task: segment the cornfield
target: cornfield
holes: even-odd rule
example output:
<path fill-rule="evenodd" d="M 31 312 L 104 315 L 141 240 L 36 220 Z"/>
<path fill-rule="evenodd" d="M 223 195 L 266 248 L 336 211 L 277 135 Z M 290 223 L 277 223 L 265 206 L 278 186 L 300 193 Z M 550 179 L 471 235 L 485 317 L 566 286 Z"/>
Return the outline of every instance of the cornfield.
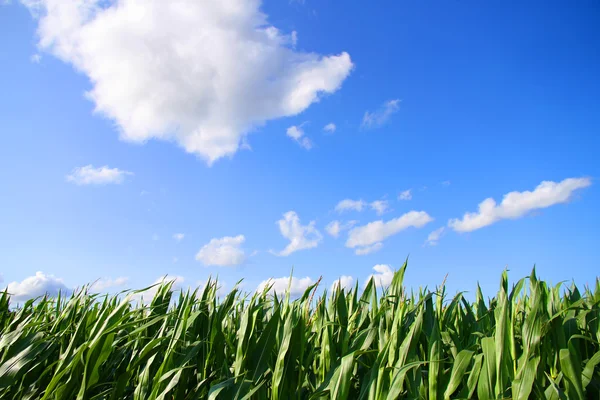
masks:
<path fill-rule="evenodd" d="M 507 273 L 503 272 L 497 297 L 486 300 L 478 287 L 472 303 L 461 293 L 448 298 L 443 285 L 434 291 L 408 292 L 403 286 L 406 264 L 396 272 L 390 286 L 382 291 L 372 279 L 363 289 L 318 291 L 318 284 L 311 287 L 299 298 L 279 297 L 266 289 L 259 293 L 242 293 L 237 287 L 224 297 L 217 297 L 217 282 L 211 281 L 203 290 L 175 293 L 170 283 L 159 285 L 151 303 L 133 302 L 130 297 L 142 291 L 109 295 L 90 294 L 85 287 L 68 297 L 42 298 L 13 308 L 9 293 L 0 294 L 0 399 L 276 399 L 585 399 L 600 399 L 600 307 L 600 280 L 582 292 L 575 287 L 552 286 L 538 279 L 534 272 L 509 287 Z"/>

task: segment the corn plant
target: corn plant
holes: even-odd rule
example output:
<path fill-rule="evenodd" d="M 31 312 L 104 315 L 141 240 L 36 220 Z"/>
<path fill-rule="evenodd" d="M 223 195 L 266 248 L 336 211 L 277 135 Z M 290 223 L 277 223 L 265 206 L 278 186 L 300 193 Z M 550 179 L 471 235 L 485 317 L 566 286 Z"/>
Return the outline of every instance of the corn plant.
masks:
<path fill-rule="evenodd" d="M 174 292 L 170 283 L 160 284 L 150 304 L 130 300 L 141 291 L 110 296 L 90 294 L 86 287 L 67 297 L 34 299 L 14 308 L 8 292 L 0 293 L 0 399 L 101 399 L 105 400 L 226 399 L 473 399 L 600 399 L 600 280 L 582 292 L 576 287 L 552 286 L 538 279 L 535 272 L 511 286 L 504 271 L 496 297 L 486 300 L 478 287 L 472 303 L 461 292 L 449 298 L 443 285 L 432 291 L 407 292 L 403 285 L 406 263 L 395 274 L 390 285 L 382 291 L 372 279 L 362 289 L 322 291 L 314 284 L 298 299 L 273 294 L 267 289 L 257 293 L 242 293 L 237 287 L 221 299 L 217 295 L 218 283 L 212 280 L 202 291 Z"/>

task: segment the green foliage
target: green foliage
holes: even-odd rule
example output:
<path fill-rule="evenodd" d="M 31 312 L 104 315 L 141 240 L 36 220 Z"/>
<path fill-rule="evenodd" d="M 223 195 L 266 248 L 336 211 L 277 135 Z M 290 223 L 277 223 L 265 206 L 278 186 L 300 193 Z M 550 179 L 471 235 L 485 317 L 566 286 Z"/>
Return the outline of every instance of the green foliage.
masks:
<path fill-rule="evenodd" d="M 237 288 L 219 300 L 216 281 L 211 282 L 202 290 L 174 295 L 171 284 L 159 285 L 150 304 L 131 302 L 131 293 L 111 297 L 89 294 L 85 288 L 69 297 L 43 298 L 28 302 L 17 308 L 11 307 L 9 293 L 0 293 L 0 399 L 92 399 L 97 400 L 144 399 L 400 399 L 569 399 L 600 398 L 600 283 L 582 293 L 575 287 L 548 286 L 533 273 L 510 288 L 507 275 L 503 272 L 497 296 L 486 301 L 478 288 L 473 304 L 460 293 L 448 300 L 443 286 L 432 293 L 425 290 L 409 295 L 402 286 L 406 263 L 395 275 L 391 285 L 381 294 L 372 280 L 360 291 L 358 286 L 349 291 L 337 289 L 314 298 L 317 286 L 311 287 L 297 300 L 265 293 L 243 294 Z"/>

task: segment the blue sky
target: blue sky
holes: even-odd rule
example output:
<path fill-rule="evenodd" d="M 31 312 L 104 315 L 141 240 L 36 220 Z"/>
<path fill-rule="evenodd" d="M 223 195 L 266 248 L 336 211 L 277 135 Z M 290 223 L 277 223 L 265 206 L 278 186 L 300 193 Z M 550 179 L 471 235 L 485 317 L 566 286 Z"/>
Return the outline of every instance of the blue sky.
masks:
<path fill-rule="evenodd" d="M 37 0 L 0 5 L 0 181 L 0 268 L 2 283 L 23 297 L 102 279 L 98 288 L 108 291 L 144 286 L 167 274 L 192 287 L 217 274 L 227 288 L 243 277 L 246 290 L 254 290 L 263 280 L 288 276 L 293 266 L 297 291 L 322 276 L 325 288 L 342 275 L 362 284 L 377 264 L 380 283 L 385 284 L 388 269 L 397 268 L 410 255 L 406 284 L 414 287 L 439 285 L 447 273 L 449 290 L 473 290 L 477 282 L 492 296 L 505 266 L 514 280 L 527 275 L 535 263 L 540 276 L 553 282 L 573 279 L 579 284 L 593 283 L 597 275 L 600 192 L 597 185 L 600 120 L 599 2 L 543 2 L 468 1 L 456 2 L 391 1 L 378 3 L 297 1 L 162 2 L 104 1 L 85 14 L 78 0 Z M 441 236 L 434 246 L 428 235 L 444 226 Z M 332 221 L 339 221 L 338 238 L 329 233 Z M 480 202 L 494 198 L 476 216 Z M 343 199 L 351 209 L 335 208 Z"/>

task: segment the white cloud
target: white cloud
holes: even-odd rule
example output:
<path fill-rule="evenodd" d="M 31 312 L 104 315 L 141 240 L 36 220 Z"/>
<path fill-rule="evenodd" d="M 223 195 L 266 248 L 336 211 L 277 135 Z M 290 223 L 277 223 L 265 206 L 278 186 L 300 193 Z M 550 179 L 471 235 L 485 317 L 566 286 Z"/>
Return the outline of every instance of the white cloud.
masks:
<path fill-rule="evenodd" d="M 488 198 L 481 202 L 478 207 L 478 212 L 469 212 L 465 213 L 462 219 L 452 219 L 448 222 L 448 226 L 458 232 L 470 232 L 492 224 L 503 219 L 516 219 L 524 216 L 529 212 L 533 210 L 546 208 L 556 204 L 564 203 L 570 200 L 574 191 L 590 186 L 592 181 L 588 178 L 568 178 L 558 183 L 551 181 L 543 181 L 532 191 L 519 192 L 515 191 L 505 194 L 501 203 L 498 205 L 493 198 Z"/>
<path fill-rule="evenodd" d="M 132 172 L 120 170 L 117 168 L 109 168 L 108 166 L 104 166 L 96 168 L 91 165 L 80 167 L 78 167 L 73 170 L 71 174 L 66 177 L 66 180 L 77 185 L 96 185 L 117 184 L 122 184 L 126 176 L 134 174 Z"/>
<path fill-rule="evenodd" d="M 342 275 L 341 277 L 332 283 L 330 290 L 333 291 L 338 287 L 347 291 L 351 290 L 353 287 L 354 278 L 351 276 Z"/>
<path fill-rule="evenodd" d="M 33 54 L 30 58 L 30 60 L 32 63 L 39 64 L 41 62 L 42 56 L 40 54 L 36 53 L 37 54 Z"/>
<path fill-rule="evenodd" d="M 408 189 L 403 191 L 398 195 L 398 200 L 411 200 L 412 198 L 412 189 Z"/>
<path fill-rule="evenodd" d="M 426 244 L 430 246 L 434 246 L 438 244 L 438 242 L 444 233 L 445 231 L 445 227 L 441 227 L 441 228 L 435 230 L 428 235 L 426 242 Z"/>
<path fill-rule="evenodd" d="M 377 287 L 383 287 L 385 288 L 389 286 L 393 280 L 394 272 L 389 265 L 383 264 L 378 264 L 373 267 L 373 269 L 376 273 L 369 276 L 365 282 L 365 286 L 371 278 L 374 278 L 375 283 Z"/>
<path fill-rule="evenodd" d="M 308 287 L 315 283 L 310 277 L 300 278 L 292 277 L 290 285 L 290 277 L 282 277 L 280 278 L 273 278 L 263 281 L 259 284 L 257 288 L 257 292 L 261 292 L 268 286 L 272 285 L 270 291 L 277 293 L 278 295 L 282 295 L 286 293 L 289 285 L 290 288 L 290 296 L 297 296 L 301 295 L 305 292 Z"/>
<path fill-rule="evenodd" d="M 301 146 L 307 150 L 310 150 L 313 146 L 312 141 L 304 135 L 305 135 L 301 125 L 299 126 L 292 126 L 288 128 L 286 132 L 287 136 L 294 140 Z"/>
<path fill-rule="evenodd" d="M 330 133 L 334 133 L 336 130 L 336 125 L 334 123 L 330 123 L 326 125 L 325 125 L 323 129 L 326 132 Z"/>
<path fill-rule="evenodd" d="M 379 109 L 373 112 L 365 112 L 362 122 L 361 127 L 369 129 L 379 127 L 386 123 L 389 118 L 398 111 L 400 99 L 395 99 L 386 101 Z"/>
<path fill-rule="evenodd" d="M 175 233 L 174 235 L 173 233 L 173 238 L 177 241 L 179 242 L 180 241 L 184 239 L 185 235 L 184 233 Z"/>
<path fill-rule="evenodd" d="M 377 215 L 381 215 L 385 213 L 389 208 L 389 204 L 387 200 L 378 200 L 370 203 L 370 205 L 371 209 L 375 211 Z"/>
<path fill-rule="evenodd" d="M 366 206 L 366 202 L 362 200 L 357 200 L 345 199 L 341 201 L 336 205 L 335 209 L 338 213 L 342 213 L 342 212 L 351 210 L 358 211 L 362 211 L 365 206 Z"/>
<path fill-rule="evenodd" d="M 202 247 L 196 256 L 196 260 L 200 261 L 207 266 L 235 266 L 243 263 L 246 259 L 244 250 L 239 247 L 244 243 L 245 239 L 244 235 L 239 235 L 234 237 L 212 238 L 210 242 Z"/>
<path fill-rule="evenodd" d="M 220 158 L 233 155 L 242 145 L 247 134 L 272 119 L 300 114 L 324 94 L 337 91 L 354 67 L 348 53 L 327 56 L 293 50 L 296 35 L 283 33 L 269 24 L 267 16 L 260 11 L 261 2 L 257 0 L 213 0 L 199 1 L 177 0 L 123 0 L 117 1 L 95 0 L 22 0 L 39 19 L 38 25 L 39 47 L 73 66 L 88 77 L 93 87 L 86 95 L 94 102 L 96 111 L 118 124 L 122 140 L 140 143 L 153 139 L 168 140 L 205 159 L 209 164 Z"/>
<path fill-rule="evenodd" d="M 293 211 L 288 211 L 283 215 L 283 219 L 277 221 L 281 234 L 291 242 L 280 252 L 275 254 L 282 256 L 287 256 L 296 251 L 313 248 L 318 246 L 322 239 L 322 235 L 315 227 L 315 221 L 311 221 L 308 225 L 301 225 L 298 215 Z"/>
<path fill-rule="evenodd" d="M 328 234 L 332 236 L 337 238 L 342 231 L 349 229 L 354 226 L 357 222 L 358 221 L 349 221 L 345 223 L 343 223 L 337 220 L 334 220 L 329 223 L 325 228 Z"/>
<path fill-rule="evenodd" d="M 90 286 L 90 290 L 94 292 L 101 292 L 111 288 L 118 287 L 122 286 L 128 283 L 129 278 L 125 277 L 119 277 L 115 279 L 107 278 L 103 278 L 96 281 Z"/>
<path fill-rule="evenodd" d="M 69 295 L 72 291 L 71 289 L 67 288 L 62 279 L 56 277 L 52 275 L 48 275 L 42 272 L 38 272 L 33 276 L 28 277 L 19 283 L 15 281 L 8 284 L 7 289 L 10 294 L 13 301 L 23 302 L 24 301 L 46 295 L 46 294 L 51 297 L 56 297 L 60 291 L 64 295 Z"/>
<path fill-rule="evenodd" d="M 375 243 L 375 244 L 368 246 L 356 248 L 355 253 L 357 255 L 366 255 L 377 252 L 383 248 L 383 243 L 379 242 Z"/>
<path fill-rule="evenodd" d="M 414 227 L 419 228 L 434 220 L 425 211 L 411 211 L 399 217 L 385 222 L 381 220 L 372 222 L 366 225 L 353 228 L 349 233 L 346 243 L 346 247 L 352 248 L 361 247 L 366 247 L 382 241 L 388 237 L 394 235 L 403 230 L 409 227 Z"/>
<path fill-rule="evenodd" d="M 451 182 L 448 180 L 441 182 L 442 185 L 446 187 L 449 186 L 450 186 Z"/>

